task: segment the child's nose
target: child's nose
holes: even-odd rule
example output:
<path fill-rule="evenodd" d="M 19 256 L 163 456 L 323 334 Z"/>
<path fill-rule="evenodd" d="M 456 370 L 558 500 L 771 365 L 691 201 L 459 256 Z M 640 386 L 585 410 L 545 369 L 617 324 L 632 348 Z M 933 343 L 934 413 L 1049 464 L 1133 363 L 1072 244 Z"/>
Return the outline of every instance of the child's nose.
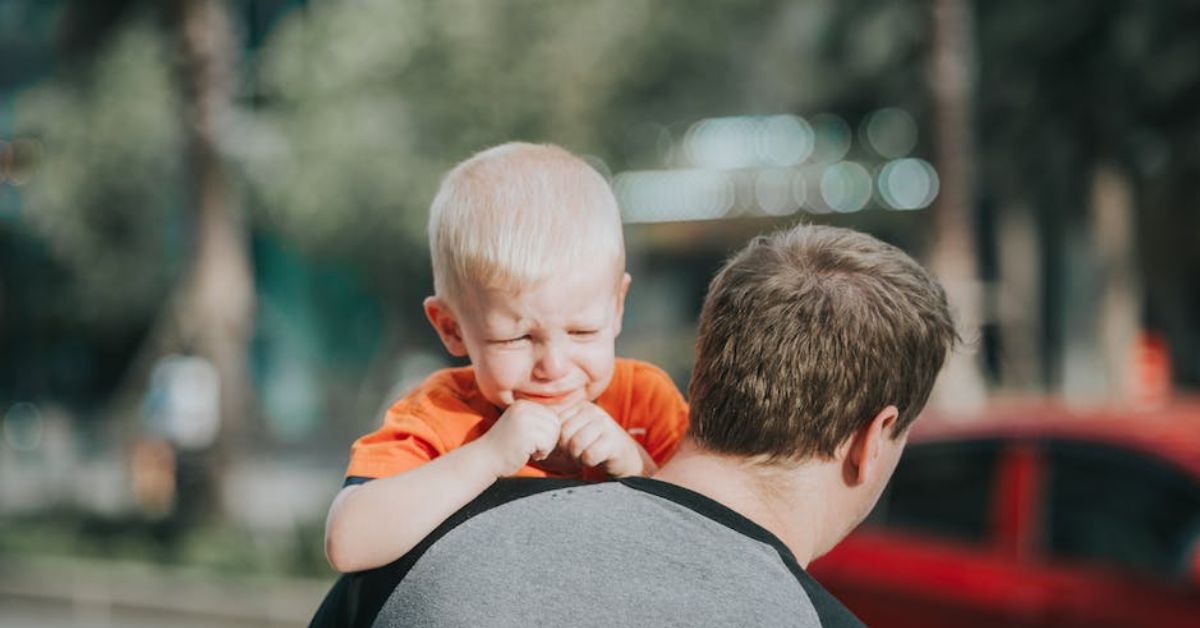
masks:
<path fill-rule="evenodd" d="M 567 362 L 563 349 L 558 342 L 549 341 L 541 344 L 539 355 L 535 364 L 534 375 L 537 379 L 552 381 L 565 375 Z"/>

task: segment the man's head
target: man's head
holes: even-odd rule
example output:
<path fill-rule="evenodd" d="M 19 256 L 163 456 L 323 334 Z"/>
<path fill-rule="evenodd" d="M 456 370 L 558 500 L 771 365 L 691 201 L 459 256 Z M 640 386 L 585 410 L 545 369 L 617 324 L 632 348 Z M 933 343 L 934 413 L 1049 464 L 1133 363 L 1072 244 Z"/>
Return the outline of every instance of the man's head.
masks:
<path fill-rule="evenodd" d="M 612 377 L 614 340 L 619 331 L 624 298 L 630 278 L 624 273 L 624 247 L 618 206 L 606 181 L 585 162 L 557 146 L 509 143 L 486 150 L 459 164 L 447 174 L 432 204 L 429 231 L 436 294 L 425 302 L 426 314 L 452 355 L 471 357 L 480 389 L 490 402 L 503 407 L 523 398 L 556 406 L 597 398 Z"/>
<path fill-rule="evenodd" d="M 864 453 L 854 448 L 874 430 L 886 438 L 872 443 L 875 463 L 868 477 L 851 478 L 859 484 L 867 484 L 854 508 L 869 510 L 893 470 L 908 428 L 925 404 L 936 377 L 957 336 L 942 288 L 906 253 L 865 234 L 839 228 L 803 225 L 756 239 L 727 263 L 713 280 L 701 315 L 696 359 L 689 391 L 691 410 L 690 438 L 704 450 L 775 465 L 846 457 L 849 465 Z"/>

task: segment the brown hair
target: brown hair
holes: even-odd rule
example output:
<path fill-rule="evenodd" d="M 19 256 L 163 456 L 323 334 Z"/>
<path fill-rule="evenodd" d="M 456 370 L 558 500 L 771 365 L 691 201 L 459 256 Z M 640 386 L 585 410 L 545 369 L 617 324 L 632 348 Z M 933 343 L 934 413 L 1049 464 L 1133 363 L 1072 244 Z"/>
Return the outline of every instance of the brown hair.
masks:
<path fill-rule="evenodd" d="M 817 455 L 830 458 L 840 444 L 890 404 L 900 411 L 893 435 L 902 434 L 922 410 L 947 354 L 958 339 L 943 289 L 922 267 L 901 250 L 860 232 L 834 227 L 801 225 L 769 235 L 757 237 L 723 267 L 711 282 L 701 315 L 695 364 L 689 389 L 691 409 L 690 436 L 701 446 L 718 453 L 766 457 L 768 461 L 801 460 Z"/>

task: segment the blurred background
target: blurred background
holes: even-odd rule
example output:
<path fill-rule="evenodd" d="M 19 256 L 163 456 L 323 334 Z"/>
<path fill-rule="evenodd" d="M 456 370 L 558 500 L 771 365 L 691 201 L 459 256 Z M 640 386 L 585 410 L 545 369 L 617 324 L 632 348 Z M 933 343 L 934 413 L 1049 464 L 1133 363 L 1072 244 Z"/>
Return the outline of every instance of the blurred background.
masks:
<path fill-rule="evenodd" d="M 514 139 L 555 142 L 585 157 L 613 183 L 624 213 L 632 284 L 619 353 L 658 363 L 686 388 L 697 312 L 712 272 L 754 234 L 803 221 L 854 227 L 899 245 L 935 270 L 946 285 L 969 343 L 952 361 L 931 403 L 933 413 L 968 416 L 1007 400 L 1036 398 L 1061 406 L 1152 409 L 1174 405 L 1200 384 L 1200 2 L 788 0 L 695 3 L 679 0 L 511 1 L 305 0 L 0 0 L 0 623 L 7 625 L 297 625 L 306 622 L 334 575 L 322 557 L 323 518 L 355 437 L 374 428 L 388 402 L 448 360 L 424 319 L 420 300 L 432 291 L 424 224 L 441 172 L 483 147 Z"/>

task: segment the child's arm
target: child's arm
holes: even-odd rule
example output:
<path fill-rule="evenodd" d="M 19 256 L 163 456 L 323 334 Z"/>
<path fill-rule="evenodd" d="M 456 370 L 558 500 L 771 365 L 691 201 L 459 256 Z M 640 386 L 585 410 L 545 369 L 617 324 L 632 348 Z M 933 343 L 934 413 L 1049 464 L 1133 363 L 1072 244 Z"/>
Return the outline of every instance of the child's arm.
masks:
<path fill-rule="evenodd" d="M 543 459 L 555 449 L 560 431 L 560 420 L 554 412 L 536 403 L 519 401 L 508 408 L 492 428 L 481 437 L 407 472 L 342 489 L 331 506 L 326 525 L 326 554 L 331 565 L 340 572 L 358 571 L 384 565 L 404 555 L 451 515 L 485 490 L 498 478 L 516 473 L 530 458 Z"/>
<path fill-rule="evenodd" d="M 652 457 L 609 415 L 595 403 L 585 402 L 561 412 L 562 424 L 558 445 L 585 465 L 599 467 L 612 477 L 641 476 L 653 474 L 658 468 Z"/>

